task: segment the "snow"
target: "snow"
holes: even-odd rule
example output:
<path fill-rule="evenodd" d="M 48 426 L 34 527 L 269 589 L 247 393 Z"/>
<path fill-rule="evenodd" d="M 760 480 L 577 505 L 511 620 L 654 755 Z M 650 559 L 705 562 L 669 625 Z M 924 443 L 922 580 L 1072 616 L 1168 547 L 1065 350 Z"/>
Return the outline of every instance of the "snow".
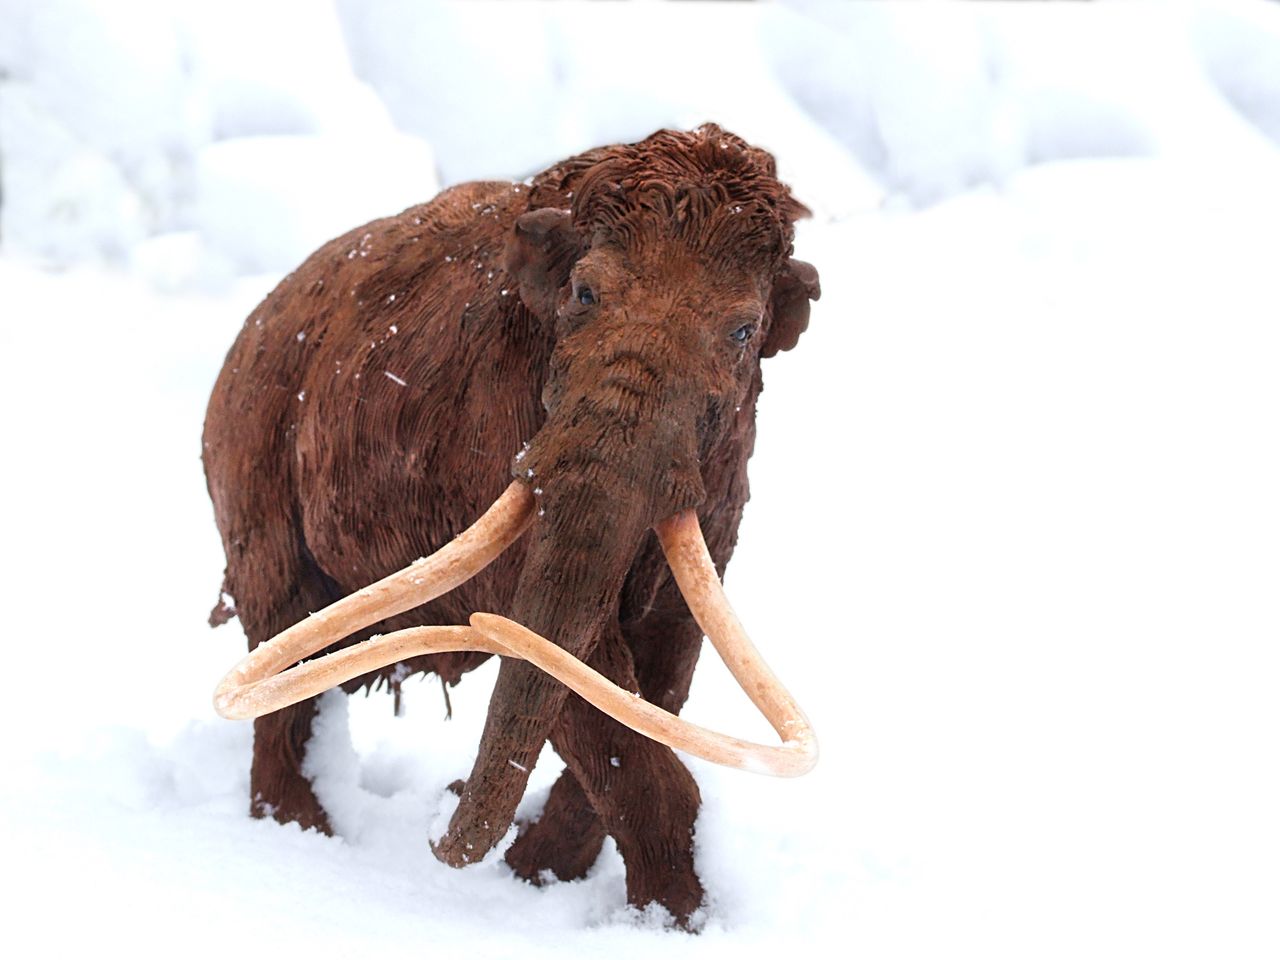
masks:
<path fill-rule="evenodd" d="M 355 141 L 339 135 L 255 136 L 222 141 L 204 149 L 197 160 L 196 177 L 199 193 L 195 211 L 207 243 L 232 261 L 234 269 L 251 272 L 288 271 L 320 245 L 354 226 L 400 210 L 436 192 L 430 149 L 420 142 L 391 132 L 380 139 Z M 348 194 L 333 185 L 364 182 L 364 186 Z M 368 250 L 363 246 L 351 255 L 367 256 Z"/>
<path fill-rule="evenodd" d="M 182 236 L 181 249 L 151 249 L 151 270 L 169 287 L 223 287 L 229 273 L 288 270 L 319 244 L 350 226 L 419 202 L 436 191 L 435 159 L 426 143 L 396 130 L 382 101 L 351 72 L 336 11 L 331 5 L 302 2 L 179 4 L 134 0 L 111 4 L 64 0 L 39 5 L 7 0 L 0 44 L 0 149 L 5 203 L 0 208 L 0 232 L 6 249 L 62 266 L 94 259 L 119 265 L 143 239 Z"/>
<path fill-rule="evenodd" d="M 1218 162 L 1262 149 L 1260 131 L 1274 137 L 1280 75 L 1273 67 L 1280 30 L 1280 11 L 1253 3 L 1058 5 L 995 4 L 974 5 L 832 3 L 821 0 L 794 0 L 774 12 L 766 46 L 782 85 L 889 190 L 923 203 L 934 202 L 979 184 L 1004 182 L 1013 172 L 1031 164 L 1070 158 L 1169 155 L 1203 156 Z"/>
<path fill-rule="evenodd" d="M 137 955 L 688 956 L 1274 957 L 1279 948 L 1280 776 L 1276 770 L 1280 554 L 1280 380 L 1273 233 L 1280 216 L 1279 8 L 1273 4 L 955 5 L 935 21 L 896 7 L 657 4 L 558 4 L 551 8 L 374 4 L 236 5 L 231 21 L 193 4 L 0 3 L 0 352 L 11 360 L 0 383 L 8 675 L 0 722 L 7 735 L 0 805 L 8 941 L 25 954 L 82 955 L 125 941 Z M 821 270 L 824 295 L 797 350 L 767 361 L 751 500 L 725 588 L 759 648 L 815 724 L 823 757 L 808 777 L 777 781 L 689 761 L 703 794 L 696 858 L 709 898 L 698 938 L 664 929 L 660 913 L 626 909 L 623 866 L 611 841 L 586 881 L 535 888 L 514 880 L 497 854 L 457 872 L 429 853 L 457 801 L 446 786 L 469 771 L 496 669 L 489 663 L 453 690 L 450 722 L 436 678 L 406 680 L 400 718 L 388 697 L 326 697 L 309 771 L 340 835 L 333 839 L 246 817 L 251 726 L 217 719 L 209 694 L 244 649 L 238 623 L 207 629 L 223 566 L 197 453 L 204 403 L 227 348 L 251 308 L 312 245 L 469 176 L 517 176 L 591 143 L 709 117 L 777 151 L 781 169 L 819 216 L 801 226 L 796 252 Z M 708 646 L 685 715 L 694 722 L 765 743 L 773 735 Z M 624 31 L 639 44 L 685 51 L 717 35 L 724 53 L 683 58 L 643 85 L 612 38 Z M 544 751 L 520 815 L 538 812 L 560 763 Z M 429 92 L 462 75 L 433 121 Z M 500 70 L 449 72 L 480 57 Z"/>
<path fill-rule="evenodd" d="M 1273 65 L 1280 52 L 1280 18 L 1272 8 L 1239 0 L 1222 0 L 1222 3 L 1199 5 L 1193 8 L 1192 41 L 1205 70 L 1221 94 L 1238 110 L 1273 141 L 1280 141 L 1280 74 Z"/>

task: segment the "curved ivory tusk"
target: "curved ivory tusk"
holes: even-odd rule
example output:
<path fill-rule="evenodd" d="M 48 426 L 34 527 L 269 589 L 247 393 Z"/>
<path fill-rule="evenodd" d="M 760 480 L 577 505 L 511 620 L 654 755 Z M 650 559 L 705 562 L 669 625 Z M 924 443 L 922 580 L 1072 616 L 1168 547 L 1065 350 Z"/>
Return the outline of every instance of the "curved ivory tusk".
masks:
<path fill-rule="evenodd" d="M 215 712 L 229 719 L 247 719 L 277 710 L 363 674 L 419 654 L 467 649 L 498 653 L 502 651 L 479 642 L 466 627 L 419 628 L 375 638 L 303 665 L 297 662 L 366 626 L 432 600 L 474 577 L 517 539 L 528 527 L 534 515 L 535 498 L 526 485 L 516 480 L 472 526 L 435 553 L 332 604 L 256 647 L 225 676 L 214 693 Z"/>
<path fill-rule="evenodd" d="M 817 759 L 816 737 L 802 711 L 760 657 L 727 602 L 693 511 L 685 511 L 655 526 L 675 578 L 693 614 L 737 680 L 784 742 L 779 747 L 737 739 L 687 721 L 619 687 L 560 647 L 515 622 L 494 614 L 473 613 L 469 626 L 440 626 L 409 628 L 371 639 L 306 663 L 297 662 L 362 627 L 430 600 L 473 577 L 525 531 L 532 517 L 533 496 L 517 481 L 478 522 L 440 551 L 352 595 L 288 629 L 255 649 L 223 679 L 214 696 L 215 710 L 228 719 L 250 719 L 291 705 L 363 674 L 417 655 L 456 651 L 477 651 L 529 660 L 620 723 L 649 738 L 720 765 L 777 776 L 799 776 L 811 770 Z"/>
<path fill-rule="evenodd" d="M 816 761 L 816 741 L 801 713 L 798 729 L 770 720 L 785 741 L 782 746 L 762 745 L 723 734 L 683 719 L 620 687 L 555 644 L 517 623 L 497 615 L 476 613 L 469 619 L 474 632 L 506 648 L 502 654 L 527 660 L 554 677 L 613 719 L 648 738 L 717 764 L 757 773 L 779 776 L 798 776 L 808 772 Z"/>
<path fill-rule="evenodd" d="M 766 663 L 750 640 L 728 601 L 704 540 L 696 514 L 693 510 L 685 510 L 659 523 L 655 529 L 681 593 L 695 618 L 741 687 L 782 739 L 782 746 L 748 744 L 750 751 L 744 763 L 733 764 L 743 769 L 765 768 L 765 772 L 780 776 L 796 776 L 809 772 L 817 762 L 818 752 L 816 736 L 805 714 Z"/>
<path fill-rule="evenodd" d="M 475 632 L 506 648 L 503 654 L 525 659 L 552 675 L 609 716 L 646 737 L 714 763 L 752 772 L 790 777 L 805 774 L 817 763 L 817 740 L 806 716 L 757 652 L 728 603 L 710 557 L 695 512 L 688 509 L 655 526 L 669 564 L 691 611 L 740 685 L 781 737 L 781 746 L 759 744 L 726 735 L 685 720 L 621 688 L 555 644 L 513 621 L 492 614 L 474 613 L 469 621 Z"/>

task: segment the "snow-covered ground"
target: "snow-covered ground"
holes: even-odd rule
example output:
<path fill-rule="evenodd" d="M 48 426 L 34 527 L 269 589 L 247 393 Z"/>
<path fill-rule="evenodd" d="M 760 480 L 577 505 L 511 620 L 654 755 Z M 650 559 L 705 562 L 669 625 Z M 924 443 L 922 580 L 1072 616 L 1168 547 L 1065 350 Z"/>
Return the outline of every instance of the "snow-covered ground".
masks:
<path fill-rule="evenodd" d="M 954 6 L 938 20 L 875 5 L 563 4 L 538 11 L 357 3 L 314 4 L 301 34 L 289 5 L 238 4 L 234 28 L 207 6 L 0 2 L 0 353 L 2 577 L 9 603 L 0 834 L 7 879 L 0 914 L 14 955 L 63 956 L 125 949 L 139 956 L 709 956 L 1274 957 L 1279 951 L 1280 737 L 1280 315 L 1274 226 L 1280 222 L 1280 10 L 1273 4 Z M 513 879 L 498 858 L 455 872 L 432 858 L 425 837 L 453 800 L 443 786 L 469 770 L 495 670 L 490 665 L 456 688 L 449 722 L 436 680 L 410 683 L 400 719 L 385 697 L 328 700 L 323 742 L 319 789 L 340 835 L 332 839 L 245 817 L 251 728 L 212 715 L 210 690 L 244 647 L 239 627 L 206 628 L 223 564 L 199 464 L 199 424 L 214 375 L 244 316 L 290 264 L 328 234 L 469 176 L 520 175 L 572 149 L 711 117 L 776 150 L 787 178 L 820 215 L 802 227 L 796 251 L 822 271 L 824 296 L 798 349 L 768 362 L 751 502 L 726 587 L 760 646 L 815 721 L 824 755 L 815 773 L 780 782 L 690 762 L 704 794 L 697 855 L 709 896 L 707 928 L 692 938 L 624 909 L 623 865 L 610 846 L 587 880 L 535 889 Z M 686 715 L 764 741 L 770 734 L 708 648 Z M 682 38 L 675 27 L 726 46 L 641 85 L 607 37 Z M 441 88 L 449 66 L 490 57 L 487 85 Z M 536 809 L 559 766 L 546 755 L 524 808 Z M 525 111 L 526 127 L 482 122 L 503 110 Z M 749 72 L 725 73 L 747 43 Z"/>

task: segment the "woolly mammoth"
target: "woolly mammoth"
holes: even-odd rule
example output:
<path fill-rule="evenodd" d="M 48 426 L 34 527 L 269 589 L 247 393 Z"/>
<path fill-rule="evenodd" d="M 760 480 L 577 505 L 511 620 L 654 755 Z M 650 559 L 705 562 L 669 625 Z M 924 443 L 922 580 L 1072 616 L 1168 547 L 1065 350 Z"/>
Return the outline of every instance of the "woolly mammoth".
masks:
<path fill-rule="evenodd" d="M 526 184 L 470 183 L 328 243 L 278 286 L 247 320 L 216 383 L 204 426 L 204 465 L 227 558 L 224 597 L 210 620 L 240 616 L 252 652 L 220 685 L 214 703 L 226 717 L 255 717 L 251 813 L 328 832 L 327 816 L 302 771 L 319 691 L 397 685 L 411 673 L 434 671 L 449 685 L 494 653 L 503 657 L 478 754 L 446 834 L 431 844 L 437 858 L 456 867 L 479 860 L 506 835 L 539 752 L 548 739 L 567 765 L 538 820 L 522 826 L 505 859 L 525 879 L 581 877 L 611 834 L 626 864 L 629 902 L 658 902 L 684 923 L 703 899 L 692 856 L 698 787 L 671 747 L 758 772 L 793 775 L 810 768 L 817 752 L 804 716 L 752 648 L 719 588 L 744 507 L 762 359 L 795 346 L 819 291 L 815 269 L 791 257 L 794 220 L 807 212 L 777 180 L 772 156 L 709 124 L 691 133 L 662 131 L 637 144 L 599 148 L 555 165 Z M 679 720 L 705 632 L 781 737 L 778 747 L 747 743 Z"/>

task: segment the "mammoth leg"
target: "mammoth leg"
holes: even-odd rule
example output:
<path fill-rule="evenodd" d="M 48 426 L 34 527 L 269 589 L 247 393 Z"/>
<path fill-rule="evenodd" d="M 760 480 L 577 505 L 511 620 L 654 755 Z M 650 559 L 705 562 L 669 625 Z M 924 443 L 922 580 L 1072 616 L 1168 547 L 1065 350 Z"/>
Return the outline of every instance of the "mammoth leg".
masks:
<path fill-rule="evenodd" d="M 250 814 L 256 818 L 271 817 L 281 823 L 297 822 L 303 829 L 316 829 L 327 835 L 332 833 L 327 816 L 314 794 L 311 783 L 301 772 L 317 709 L 315 697 L 255 720 L 253 757 L 250 778 Z"/>
<path fill-rule="evenodd" d="M 673 581 L 668 581 L 661 590 L 652 608 L 641 619 L 624 623 L 622 629 L 635 663 L 635 671 L 641 693 L 645 699 L 675 714 L 679 713 L 687 699 L 694 671 L 699 658 L 703 641 L 703 632 L 690 612 Z"/>
<path fill-rule="evenodd" d="M 597 858 L 607 831 L 571 769 L 566 769 L 553 786 L 539 819 L 522 826 L 519 836 L 504 858 L 520 877 L 538 884 L 545 869 L 564 882 L 584 877 Z M 645 699 L 677 714 L 686 700 L 702 643 L 702 632 L 687 607 L 673 580 L 668 579 L 642 617 L 622 624 L 622 632 L 631 651 L 640 691 Z M 591 666 L 606 673 L 600 656 L 593 656 Z"/>
<path fill-rule="evenodd" d="M 317 709 L 315 698 L 310 698 L 254 720 L 254 742 L 250 781 L 250 814 L 257 818 L 271 817 L 282 824 L 296 822 L 304 829 L 315 829 L 327 835 L 332 833 L 328 819 L 307 778 L 302 771 Z M 292 577 L 276 581 L 282 584 L 278 596 L 265 596 L 260 580 L 230 581 L 237 603 L 238 612 L 251 650 L 292 624 L 327 606 L 334 599 L 321 574 L 300 560 L 291 569 Z M 246 563 L 245 569 L 255 569 Z"/>
<path fill-rule="evenodd" d="M 588 664 L 603 632 L 617 631 L 617 599 L 643 529 L 642 521 L 619 511 L 597 486 L 562 481 L 541 496 L 548 520 L 534 527 L 512 607 L 513 620 L 542 635 Z M 570 697 L 569 688 L 524 659 L 503 658 L 477 756 L 445 835 L 431 842 L 434 854 L 443 862 L 456 867 L 479 861 L 506 834 L 537 758 Z M 613 517 L 610 525 L 600 525 L 594 518 Z"/>
<path fill-rule="evenodd" d="M 602 847 L 606 832 L 589 799 L 571 770 L 566 769 L 552 787 L 544 808 L 537 820 L 523 826 L 516 840 L 505 856 L 505 860 L 517 875 L 536 884 L 540 883 L 543 871 L 549 870 L 558 880 L 567 881 L 583 878 L 596 860 Z"/>
<path fill-rule="evenodd" d="M 526 661 L 503 658 L 478 754 L 469 777 L 460 786 L 460 799 L 444 835 L 431 842 L 432 852 L 444 863 L 458 868 L 481 860 L 506 834 L 554 718 L 570 691 Z"/>
<path fill-rule="evenodd" d="M 626 865 L 628 901 L 639 908 L 655 902 L 666 908 L 683 925 L 702 903 L 703 891 L 693 866 L 693 828 L 701 798 L 694 779 L 671 749 L 653 741 L 608 718 L 578 696 L 570 696 L 551 736 L 552 743 L 582 788 L 607 832 L 614 837 Z M 601 639 L 591 664 L 612 681 L 630 690 L 638 689 L 631 655 L 616 624 Z"/>

